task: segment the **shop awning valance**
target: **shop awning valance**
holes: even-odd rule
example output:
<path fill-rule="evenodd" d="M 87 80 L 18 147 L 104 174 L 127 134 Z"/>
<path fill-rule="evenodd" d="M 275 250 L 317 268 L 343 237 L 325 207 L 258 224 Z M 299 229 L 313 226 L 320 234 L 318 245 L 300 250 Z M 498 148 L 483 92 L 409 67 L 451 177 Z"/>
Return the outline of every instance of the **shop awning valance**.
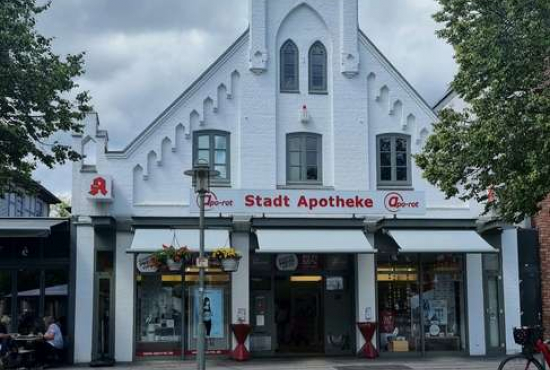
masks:
<path fill-rule="evenodd" d="M 386 232 L 394 239 L 402 253 L 493 253 L 498 251 L 486 241 L 474 230 L 412 230 L 390 229 Z"/>
<path fill-rule="evenodd" d="M 126 252 L 131 253 L 151 253 L 162 248 L 162 244 L 178 246 L 186 246 L 194 251 L 199 251 L 199 229 L 136 229 L 134 235 L 130 249 Z M 207 229 L 205 232 L 205 251 L 211 251 L 220 247 L 230 247 L 229 231 L 218 229 Z"/>
<path fill-rule="evenodd" d="M 368 240 L 362 230 L 328 230 L 306 229 L 291 230 L 287 229 L 258 229 L 256 232 L 259 248 L 258 252 L 263 253 L 374 253 L 375 250 L 373 246 Z"/>
<path fill-rule="evenodd" d="M 50 235 L 52 226 L 53 227 L 69 221 L 66 220 L 52 219 L 0 219 L 0 237 L 7 237 L 11 238 L 16 237 L 47 237 Z"/>

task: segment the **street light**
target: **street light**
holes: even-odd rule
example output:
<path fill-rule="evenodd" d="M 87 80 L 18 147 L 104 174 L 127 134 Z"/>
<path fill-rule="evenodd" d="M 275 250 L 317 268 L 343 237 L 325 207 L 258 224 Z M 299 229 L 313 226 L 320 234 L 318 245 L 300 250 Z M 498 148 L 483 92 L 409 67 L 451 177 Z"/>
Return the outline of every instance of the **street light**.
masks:
<path fill-rule="evenodd" d="M 205 335 L 204 312 L 204 296 L 205 274 L 204 254 L 205 228 L 204 222 L 205 210 L 205 196 L 210 190 L 210 178 L 219 176 L 219 171 L 211 170 L 208 162 L 199 159 L 192 169 L 184 172 L 184 174 L 193 178 L 195 191 L 199 196 L 199 206 L 200 210 L 199 225 L 200 236 L 199 239 L 199 257 L 198 261 L 199 273 L 199 321 L 197 351 L 198 370 L 205 370 Z"/>

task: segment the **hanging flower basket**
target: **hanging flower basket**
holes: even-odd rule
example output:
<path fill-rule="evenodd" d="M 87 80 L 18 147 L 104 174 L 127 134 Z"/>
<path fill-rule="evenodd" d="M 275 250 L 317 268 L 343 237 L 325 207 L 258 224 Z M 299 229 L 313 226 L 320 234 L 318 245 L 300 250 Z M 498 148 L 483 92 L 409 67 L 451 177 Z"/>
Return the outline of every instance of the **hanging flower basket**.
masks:
<path fill-rule="evenodd" d="M 224 259 L 220 260 L 221 265 L 224 272 L 235 272 L 238 270 L 239 264 L 239 259 L 235 258 L 226 258 L 228 259 Z"/>
<path fill-rule="evenodd" d="M 190 253 L 189 249 L 186 246 L 177 248 L 171 245 L 163 245 L 161 249 L 153 253 L 150 259 L 150 264 L 160 269 L 167 269 L 174 272 L 181 270 L 185 261 L 189 259 Z"/>
<path fill-rule="evenodd" d="M 219 262 L 224 272 L 236 272 L 239 266 L 239 262 L 242 256 L 233 248 L 218 248 L 212 253 L 211 257 Z"/>
<path fill-rule="evenodd" d="M 183 263 L 182 261 L 178 262 L 176 262 L 172 259 L 168 258 L 167 261 L 166 265 L 167 265 L 169 271 L 179 271 L 182 269 Z"/>

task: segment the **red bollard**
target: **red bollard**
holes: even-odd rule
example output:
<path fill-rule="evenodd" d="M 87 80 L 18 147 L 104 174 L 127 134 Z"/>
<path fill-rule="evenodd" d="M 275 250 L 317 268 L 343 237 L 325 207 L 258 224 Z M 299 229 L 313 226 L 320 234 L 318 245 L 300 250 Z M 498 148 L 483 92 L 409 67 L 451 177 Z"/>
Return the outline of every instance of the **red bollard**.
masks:
<path fill-rule="evenodd" d="M 359 350 L 358 355 L 365 358 L 370 359 L 374 359 L 378 357 L 378 352 L 372 343 L 372 339 L 376 331 L 377 326 L 377 322 L 371 322 L 363 323 L 359 322 L 357 325 L 362 335 L 366 342 L 364 346 Z"/>
<path fill-rule="evenodd" d="M 250 353 L 245 346 L 245 342 L 252 329 L 251 325 L 247 324 L 232 324 L 231 327 L 232 329 L 238 344 L 232 352 L 232 358 L 237 361 L 247 361 L 250 357 Z"/>

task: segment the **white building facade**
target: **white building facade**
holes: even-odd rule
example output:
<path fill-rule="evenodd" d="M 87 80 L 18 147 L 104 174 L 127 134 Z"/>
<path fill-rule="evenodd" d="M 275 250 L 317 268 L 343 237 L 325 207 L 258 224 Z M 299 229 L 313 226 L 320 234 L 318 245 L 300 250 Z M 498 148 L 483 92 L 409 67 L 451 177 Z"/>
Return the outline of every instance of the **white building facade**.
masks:
<path fill-rule="evenodd" d="M 501 351 L 516 352 L 510 328 L 519 325 L 517 231 L 480 218 L 482 206 L 447 198 L 423 179 L 412 155 L 420 151 L 437 117 L 432 110 L 358 28 L 358 0 L 250 0 L 250 28 L 203 74 L 122 151 L 109 151 L 107 132 L 100 130 L 96 114 L 88 117 L 83 135 L 74 135 L 74 147 L 90 159 L 74 165 L 72 211 L 76 218 L 76 302 L 74 360 L 82 364 L 107 355 L 122 362 L 146 359 L 192 357 L 196 346 L 197 298 L 197 272 L 191 265 L 178 274 L 154 270 L 140 263 L 163 244 L 186 245 L 196 250 L 198 237 L 198 214 L 191 179 L 182 174 L 201 158 L 220 172 L 208 201 L 206 248 L 233 246 L 243 255 L 238 272 L 227 274 L 215 268 L 209 269 L 207 284 L 211 318 L 208 353 L 225 354 L 236 345 L 229 324 L 250 323 L 254 329 L 247 343 L 254 357 L 303 352 L 324 355 L 355 355 L 366 342 L 355 324 L 359 322 L 377 322 L 378 329 L 371 341 L 384 357 L 400 352 L 425 356 L 440 352 L 480 355 Z"/>

